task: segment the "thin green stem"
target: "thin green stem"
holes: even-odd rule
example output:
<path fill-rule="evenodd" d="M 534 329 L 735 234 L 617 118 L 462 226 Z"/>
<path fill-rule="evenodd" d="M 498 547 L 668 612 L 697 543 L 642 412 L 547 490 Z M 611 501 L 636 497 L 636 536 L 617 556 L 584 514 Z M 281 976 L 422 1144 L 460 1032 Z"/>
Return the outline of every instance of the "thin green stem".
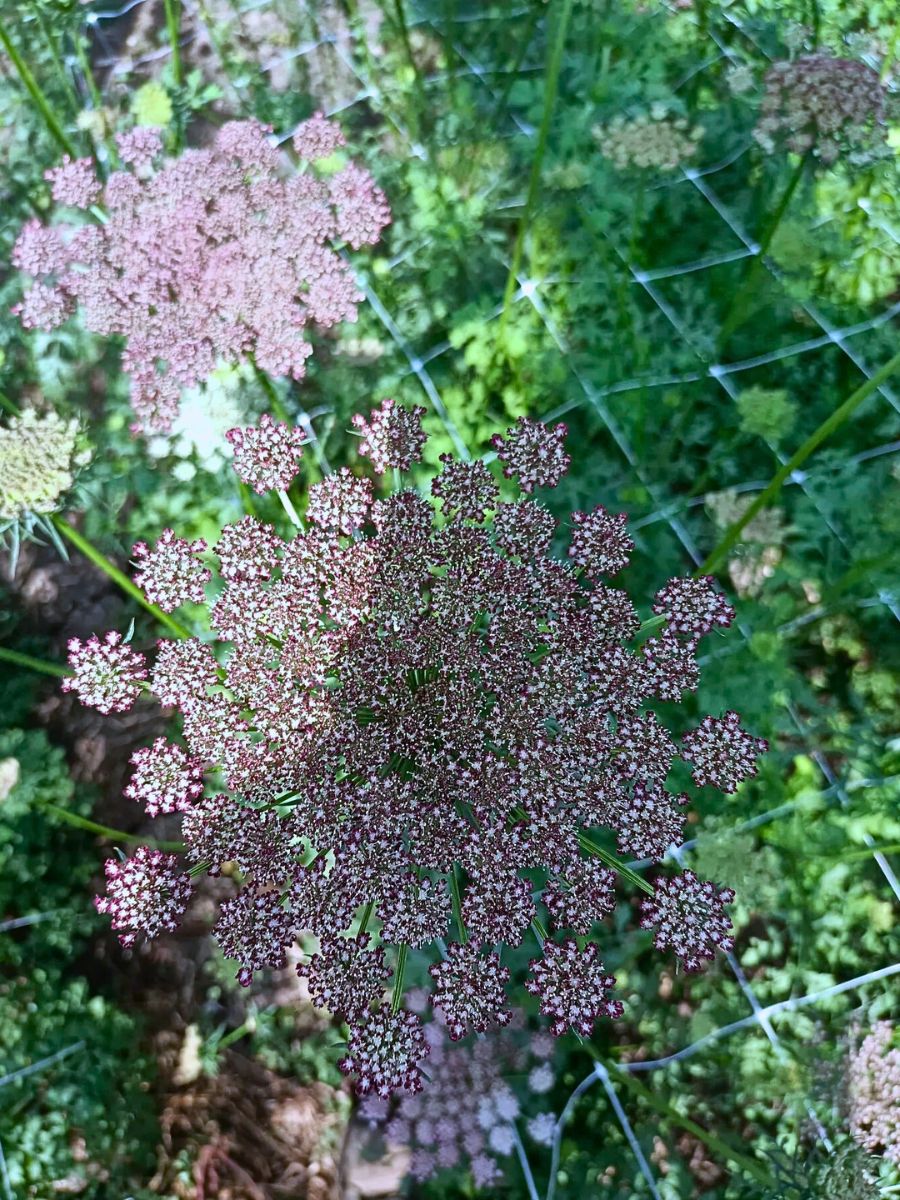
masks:
<path fill-rule="evenodd" d="M 525 243 L 540 185 L 542 165 L 548 142 L 550 129 L 556 98 L 566 36 L 573 6 L 573 0 L 563 0 L 554 40 L 552 44 L 545 77 L 544 102 L 542 117 L 535 153 L 532 163 L 525 207 L 518 229 L 507 279 L 498 335 L 502 338 L 519 274 Z"/>
<path fill-rule="evenodd" d="M 759 279 L 765 268 L 765 257 L 805 172 L 810 157 L 805 154 L 798 162 L 778 203 L 761 232 L 757 251 L 743 281 L 734 294 L 723 321 L 719 337 L 719 353 L 724 350 L 731 336 L 745 321 L 749 307 L 758 290 Z"/>
<path fill-rule="evenodd" d="M 52 523 L 59 533 L 68 540 L 96 566 L 118 585 L 123 591 L 179 638 L 192 637 L 191 630 L 175 618 L 147 600 L 141 591 L 126 574 L 117 567 L 85 537 L 62 517 L 54 514 L 51 518 Z"/>
<path fill-rule="evenodd" d="M 677 1126 L 694 1135 L 697 1139 L 760 1183 L 768 1187 L 773 1187 L 775 1182 L 766 1170 L 752 1158 L 731 1146 L 729 1142 L 709 1131 L 681 1113 L 665 1098 L 640 1084 L 632 1075 L 613 1062 L 606 1066 L 607 1072 L 615 1074 L 615 1079 L 650 1107 Z M 599 1057 L 585 1044 L 589 1052 L 599 1061 Z"/>
<path fill-rule="evenodd" d="M 649 895 L 654 895 L 654 888 L 649 882 L 630 868 L 615 855 L 600 846 L 584 833 L 578 833 L 579 845 L 589 854 L 597 857 L 606 865 L 618 873 L 623 878 Z"/>
<path fill-rule="evenodd" d="M 116 829 L 97 823 L 49 802 L 40 802 L 40 807 L 65 822 L 82 830 L 119 841 L 150 846 L 154 848 L 177 852 L 183 852 L 185 848 L 182 842 L 164 841 Z"/>
<path fill-rule="evenodd" d="M 291 522 L 298 529 L 303 529 L 303 523 L 297 512 L 295 507 L 287 492 L 282 489 L 278 489 L 277 494 L 281 503 Z"/>
<path fill-rule="evenodd" d="M 180 88 L 183 83 L 183 70 L 180 51 L 180 21 L 181 9 L 180 0 L 164 0 L 164 4 L 167 33 L 171 51 L 172 73 L 173 81 L 176 87 Z"/>
<path fill-rule="evenodd" d="M 23 84 L 35 103 L 51 135 L 66 154 L 73 158 L 79 156 L 75 146 L 63 129 L 62 124 L 55 114 L 43 91 L 26 63 L 10 38 L 5 28 L 0 24 L 0 43 L 8 55 Z"/>
<path fill-rule="evenodd" d="M 52 33 L 44 17 L 40 4 L 35 4 L 34 10 L 41 33 L 61 84 L 73 113 L 77 114 L 81 108 L 81 102 L 61 59 Z"/>
<path fill-rule="evenodd" d="M 374 902 L 370 901 L 364 906 L 357 934 L 362 935 L 366 933 L 374 910 Z"/>
<path fill-rule="evenodd" d="M 292 424 L 282 401 L 275 387 L 267 373 L 260 368 L 255 362 L 251 360 L 256 377 L 267 397 L 273 414 L 282 422 L 286 424 Z"/>
<path fill-rule="evenodd" d="M 461 894 L 457 869 L 454 862 L 450 872 L 451 895 L 453 915 L 457 925 L 460 943 L 466 944 L 468 939 L 467 933 L 462 914 Z"/>
<path fill-rule="evenodd" d="M 85 50 L 84 40 L 78 32 L 74 38 L 75 53 L 79 64 L 80 69 L 95 109 L 100 109 L 103 105 L 103 100 L 96 82 L 88 56 Z M 111 139 L 106 140 L 114 146 Z"/>
<path fill-rule="evenodd" d="M 398 956 L 396 968 L 395 979 L 391 1002 L 391 1010 L 394 1015 L 400 1010 L 402 1003 L 405 974 L 409 947 L 405 944 L 401 944 L 398 948 Z"/>
<path fill-rule="evenodd" d="M 58 677 L 65 677 L 73 673 L 67 666 L 50 662 L 10 649 L 0 647 L 0 660 L 37 672 L 52 675 Z"/>
<path fill-rule="evenodd" d="M 778 496 L 784 484 L 795 471 L 799 469 L 821 444 L 829 438 L 881 384 L 900 368 L 900 351 L 846 399 L 814 432 L 777 471 L 770 482 L 755 498 L 739 518 L 728 528 L 719 542 L 701 566 L 696 569 L 695 576 L 709 574 L 716 570 L 739 539 L 743 530 L 761 510 L 771 504 Z"/>
<path fill-rule="evenodd" d="M 497 98 L 487 125 L 491 129 L 496 128 L 506 108 L 506 104 L 512 89 L 519 78 L 519 73 L 532 40 L 537 22 L 543 11 L 539 6 L 534 6 L 527 19 L 524 33 L 521 39 L 514 59 L 501 92 Z"/>
<path fill-rule="evenodd" d="M 415 86 L 417 104 L 413 116 L 413 138 L 417 141 L 421 139 L 421 117 L 426 108 L 427 104 L 423 80 L 412 49 L 404 7 L 403 0 L 393 0 L 393 5 L 397 27 L 402 41 L 408 64 L 413 74 Z"/>

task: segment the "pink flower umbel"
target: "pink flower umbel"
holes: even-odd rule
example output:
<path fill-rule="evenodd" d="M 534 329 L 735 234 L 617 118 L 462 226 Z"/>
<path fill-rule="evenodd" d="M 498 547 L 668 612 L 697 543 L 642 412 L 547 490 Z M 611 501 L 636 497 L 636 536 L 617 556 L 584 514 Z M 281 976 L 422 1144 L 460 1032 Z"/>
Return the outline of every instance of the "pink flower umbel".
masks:
<path fill-rule="evenodd" d="M 68 644 L 68 662 L 74 673 L 62 681 L 62 691 L 75 691 L 82 703 L 103 713 L 124 712 L 130 710 L 139 695 L 147 675 L 146 661 L 143 655 L 124 643 L 121 635 L 114 630 L 105 634 L 102 642 L 93 634 L 85 643 L 74 637 Z"/>
<path fill-rule="evenodd" d="M 287 490 L 298 473 L 307 438 L 301 430 L 273 420 L 267 413 L 261 417 L 258 427 L 237 428 L 229 430 L 226 435 L 234 450 L 234 468 L 239 477 L 260 495 L 272 490 Z"/>
<path fill-rule="evenodd" d="M 78 307 L 86 328 L 100 335 L 124 337 L 123 365 L 130 376 L 136 431 L 167 432 L 178 413 L 180 390 L 202 383 L 218 365 L 252 361 L 269 374 L 301 379 L 313 347 L 305 331 L 355 319 L 362 296 L 334 241 L 344 240 L 354 248 L 375 244 L 391 217 L 385 198 L 367 170 L 351 162 L 330 176 L 316 172 L 315 159 L 344 141 L 338 127 L 318 116 L 297 131 L 295 146 L 313 156 L 309 170 L 284 176 L 281 154 L 269 143 L 267 127 L 255 121 L 233 121 L 221 126 L 209 148 L 185 150 L 178 158 L 162 161 L 157 131 L 136 129 L 116 138 L 125 170 L 114 171 L 103 186 L 90 159 L 64 162 L 47 173 L 56 203 L 85 210 L 101 204 L 107 217 L 101 225 L 54 225 L 64 235 L 38 244 L 33 221 L 24 226 L 13 257 L 35 282 L 16 309 L 26 328 L 55 328 Z"/>
<path fill-rule="evenodd" d="M 606 973 L 596 943 L 589 942 L 581 949 L 574 939 L 567 939 L 560 944 L 548 941 L 543 945 L 543 958 L 531 961 L 531 978 L 525 982 L 526 989 L 540 999 L 541 1014 L 551 1018 L 550 1031 L 559 1037 L 571 1027 L 587 1038 L 592 1034 L 594 1024 L 601 1016 L 613 1019 L 620 1017 L 625 1012 L 621 1002 L 609 999 L 608 994 L 616 980 Z"/>
<path fill-rule="evenodd" d="M 499 956 L 495 952 L 481 953 L 481 946 L 476 943 L 451 943 L 447 948 L 447 956 L 445 960 L 430 967 L 429 972 L 435 984 L 432 999 L 434 1006 L 442 1010 L 451 1040 L 458 1040 L 471 1030 L 484 1033 L 491 1025 L 507 1025 L 513 1015 L 507 1010 L 504 986 L 510 979 L 510 971 L 501 965 Z"/>
<path fill-rule="evenodd" d="M 370 1016 L 364 1024 L 351 1026 L 347 1055 L 337 1064 L 342 1073 L 356 1075 L 355 1090 L 361 1097 L 372 1093 L 385 1098 L 398 1091 L 413 1093 L 423 1090 L 423 1079 L 420 1064 L 429 1052 L 419 1018 L 412 1013 L 401 1010 L 395 1014 L 382 1010 Z"/>
<path fill-rule="evenodd" d="M 427 410 L 418 406 L 410 410 L 397 404 L 389 398 L 382 401 L 380 408 L 372 411 L 368 421 L 359 414 L 352 415 L 352 422 L 355 428 L 363 437 L 358 450 L 361 455 L 370 459 L 376 471 L 382 473 L 391 468 L 408 470 L 412 463 L 421 461 L 421 452 L 427 436 L 421 428 L 421 419 Z"/>
<path fill-rule="evenodd" d="M 519 417 L 515 426 L 508 430 L 505 436 L 495 435 L 490 439 L 500 462 L 504 464 L 504 473 L 508 478 L 517 477 L 522 492 L 531 493 L 538 487 L 555 487 L 568 469 L 571 459 L 564 449 L 567 427 L 561 422 L 551 429 L 541 423 L 525 417 Z"/>
<path fill-rule="evenodd" d="M 118 939 L 125 948 L 131 947 L 140 935 L 153 938 L 164 932 L 172 932 L 177 928 L 191 895 L 192 888 L 189 875 L 179 870 L 177 856 L 141 846 L 132 857 L 121 862 L 117 859 L 108 859 L 105 864 L 107 896 L 95 898 L 95 906 L 100 913 L 110 916 L 112 929 L 123 930 Z"/>
<path fill-rule="evenodd" d="M 711 785 L 726 793 L 734 793 L 744 780 L 754 777 L 757 772 L 756 759 L 768 749 L 768 743 L 747 733 L 741 726 L 739 715 L 731 710 L 721 718 L 705 717 L 698 728 L 683 736 L 683 758 L 692 765 L 692 776 L 697 786 Z"/>
<path fill-rule="evenodd" d="M 687 973 L 702 970 L 703 962 L 714 959 L 716 950 L 731 951 L 734 945 L 730 921 L 723 908 L 734 900 L 735 892 L 729 888 L 717 890 L 713 883 L 699 880 L 693 871 L 688 870 L 671 878 L 659 878 L 655 885 L 655 896 L 642 901 L 641 928 L 654 930 L 654 944 L 658 950 L 673 949 Z"/>
<path fill-rule="evenodd" d="M 704 576 L 696 579 L 690 577 L 673 579 L 655 595 L 652 612 L 665 616 L 668 631 L 673 634 L 690 637 L 706 634 L 717 627 L 728 628 L 734 619 L 734 610 L 722 594 L 716 591 L 714 577 Z"/>
<path fill-rule="evenodd" d="M 198 561 L 198 557 L 207 547 L 203 538 L 192 542 L 176 537 L 171 529 L 165 529 L 152 552 L 144 542 L 135 543 L 132 554 L 142 568 L 135 576 L 135 583 L 142 588 L 148 601 L 169 612 L 186 603 L 202 603 L 204 599 L 204 585 L 211 579 L 211 572 Z"/>
<path fill-rule="evenodd" d="M 153 817 L 159 814 L 186 811 L 203 793 L 203 766 L 180 747 L 169 743 L 161 736 L 149 747 L 141 748 L 132 755 L 131 761 L 134 771 L 125 793 L 127 797 L 143 805 L 148 816 Z"/>
<path fill-rule="evenodd" d="M 317 952 L 307 964 L 298 964 L 297 971 L 299 976 L 308 980 L 311 998 L 316 1005 L 351 1021 L 358 1021 L 365 1018 L 371 1005 L 382 991 L 382 983 L 390 973 L 386 967 L 383 947 L 369 948 L 369 936 L 364 934 L 355 938 L 335 937 L 324 937 Z"/>
<path fill-rule="evenodd" d="M 610 514 L 602 505 L 598 505 L 591 513 L 577 512 L 572 514 L 573 530 L 569 555 L 577 566 L 581 567 L 588 577 L 617 574 L 628 564 L 634 543 L 626 531 L 627 519 L 624 514 Z"/>

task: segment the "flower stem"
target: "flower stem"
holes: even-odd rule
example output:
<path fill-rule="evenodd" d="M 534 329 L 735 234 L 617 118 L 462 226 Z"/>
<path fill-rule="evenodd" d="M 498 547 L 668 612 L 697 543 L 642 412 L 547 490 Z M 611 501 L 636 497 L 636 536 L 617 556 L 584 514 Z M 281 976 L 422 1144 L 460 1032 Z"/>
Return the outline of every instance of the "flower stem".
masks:
<path fill-rule="evenodd" d="M 264 371 L 251 359 L 254 372 L 269 401 L 273 414 L 283 423 L 291 425 L 291 421 L 280 397 L 268 374 Z"/>
<path fill-rule="evenodd" d="M 745 528 L 759 512 L 775 500 L 785 482 L 814 452 L 831 435 L 850 417 L 863 401 L 900 367 L 900 351 L 846 399 L 814 432 L 779 469 L 770 482 L 755 498 L 740 517 L 728 528 L 719 542 L 707 558 L 695 571 L 695 576 L 712 573 L 725 559 Z"/>
<path fill-rule="evenodd" d="M 405 943 L 398 946 L 398 956 L 391 1005 L 391 1012 L 395 1015 L 399 1010 L 402 1003 L 404 982 L 408 953 L 408 947 Z"/>
<path fill-rule="evenodd" d="M 774 1186 L 774 1181 L 767 1171 L 754 1159 L 734 1148 L 724 1139 L 710 1132 L 678 1111 L 665 1099 L 652 1090 L 643 1086 L 629 1073 L 614 1063 L 609 1063 L 607 1069 L 615 1075 L 615 1079 L 650 1107 L 677 1126 L 692 1134 L 701 1142 L 727 1160 L 733 1163 L 758 1182 L 768 1188 Z M 589 1045 L 584 1045 L 593 1056 L 598 1057 Z"/>
<path fill-rule="evenodd" d="M 58 677 L 64 677 L 72 674 L 71 669 L 62 664 L 53 663 L 10 649 L 0 647 L 0 661 L 5 661 L 36 672 L 52 675 Z"/>
<path fill-rule="evenodd" d="M 183 83 L 183 71 L 180 50 L 180 0 L 164 0 L 164 5 L 167 33 L 171 51 L 172 71 L 173 81 L 176 87 L 180 88 Z"/>
<path fill-rule="evenodd" d="M 303 529 L 303 523 L 297 512 L 295 507 L 287 492 L 282 489 L 278 489 L 277 494 L 281 503 L 291 522 L 298 529 Z"/>
<path fill-rule="evenodd" d="M 804 173 L 809 159 L 809 155 L 803 155 L 797 164 L 777 205 L 761 233 L 758 248 L 742 283 L 734 294 L 722 324 L 719 337 L 719 353 L 724 350 L 731 336 L 745 321 L 752 299 L 758 292 L 759 278 L 765 267 L 765 257 Z"/>
<path fill-rule="evenodd" d="M 187 638 L 192 636 L 191 631 L 179 621 L 155 605 L 148 602 L 141 591 L 126 574 L 117 567 L 86 538 L 62 517 L 54 514 L 51 518 L 53 526 L 82 553 L 121 588 L 127 595 L 135 600 L 149 613 L 179 638 Z"/>
<path fill-rule="evenodd" d="M 370 901 L 364 907 L 362 913 L 359 926 L 357 932 L 357 936 L 365 934 L 366 932 L 374 910 L 374 902 Z"/>
<path fill-rule="evenodd" d="M 584 833 L 578 833 L 578 839 L 581 846 L 587 853 L 595 856 L 633 885 L 650 895 L 654 894 L 653 886 L 641 876 L 635 872 L 613 854 L 600 846 Z"/>
<path fill-rule="evenodd" d="M 52 33 L 41 10 L 41 6 L 37 3 L 34 7 L 36 19 L 43 39 L 72 112 L 77 115 L 81 108 L 81 102 L 61 59 Z"/>
<path fill-rule="evenodd" d="M 543 111 L 535 154 L 532 163 L 525 207 L 518 229 L 507 280 L 500 319 L 498 341 L 503 337 L 513 294 L 518 278 L 526 238 L 539 189 L 542 165 L 548 142 L 551 122 L 555 104 L 566 36 L 574 0 L 563 0 L 555 37 L 546 68 Z"/>
<path fill-rule="evenodd" d="M 0 43 L 8 55 L 23 84 L 37 107 L 51 135 L 64 152 L 72 158 L 77 158 L 77 151 L 73 143 L 65 132 L 61 123 L 55 114 L 39 84 L 7 33 L 6 29 L 0 23 Z"/>
<path fill-rule="evenodd" d="M 426 108 L 426 98 L 422 77 L 412 49 L 404 8 L 403 0 L 394 0 L 393 4 L 396 22 L 409 67 L 413 74 L 416 94 L 416 104 L 413 113 L 413 138 L 417 141 L 421 140 L 421 117 Z"/>
<path fill-rule="evenodd" d="M 451 869 L 450 876 L 452 903 L 453 914 L 458 928 L 460 942 L 466 944 L 468 939 L 466 929 L 462 915 L 461 896 L 458 876 L 455 862 Z"/>
<path fill-rule="evenodd" d="M 84 831 L 107 837 L 115 840 L 139 844 L 170 851 L 180 852 L 185 849 L 184 844 L 180 842 L 159 840 L 136 834 L 129 833 L 97 823 L 49 802 L 40 802 L 40 807 L 65 822 Z"/>

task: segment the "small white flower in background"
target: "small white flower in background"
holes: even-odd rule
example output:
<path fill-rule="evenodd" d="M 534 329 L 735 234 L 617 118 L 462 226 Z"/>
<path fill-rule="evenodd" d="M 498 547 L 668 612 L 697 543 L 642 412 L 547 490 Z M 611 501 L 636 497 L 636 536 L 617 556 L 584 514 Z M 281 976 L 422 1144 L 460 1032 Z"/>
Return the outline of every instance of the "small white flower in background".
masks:
<path fill-rule="evenodd" d="M 0 801 L 6 800 L 19 781 L 20 775 L 20 764 L 17 759 L 10 757 L 0 761 Z"/>

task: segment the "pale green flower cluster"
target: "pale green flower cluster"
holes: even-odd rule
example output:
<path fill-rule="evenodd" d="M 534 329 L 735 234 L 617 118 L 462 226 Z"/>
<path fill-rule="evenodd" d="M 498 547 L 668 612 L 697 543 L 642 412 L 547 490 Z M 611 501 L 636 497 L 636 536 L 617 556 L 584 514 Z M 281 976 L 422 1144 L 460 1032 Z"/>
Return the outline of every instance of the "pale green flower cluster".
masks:
<path fill-rule="evenodd" d="M 86 462 L 86 456 L 78 449 L 78 421 L 65 419 L 53 412 L 43 414 L 27 409 L 22 415 L 12 418 L 5 427 L 0 427 L 0 520 L 17 521 L 31 514 L 49 514 L 60 508 L 62 497 L 72 488 L 77 470 Z"/>
<path fill-rule="evenodd" d="M 601 153 L 619 170 L 634 169 L 675 170 L 694 155 L 703 134 L 702 128 L 693 126 L 684 118 L 671 116 L 664 107 L 654 105 L 649 113 L 629 118 L 618 116 L 605 125 L 594 126 L 592 133 Z"/>

